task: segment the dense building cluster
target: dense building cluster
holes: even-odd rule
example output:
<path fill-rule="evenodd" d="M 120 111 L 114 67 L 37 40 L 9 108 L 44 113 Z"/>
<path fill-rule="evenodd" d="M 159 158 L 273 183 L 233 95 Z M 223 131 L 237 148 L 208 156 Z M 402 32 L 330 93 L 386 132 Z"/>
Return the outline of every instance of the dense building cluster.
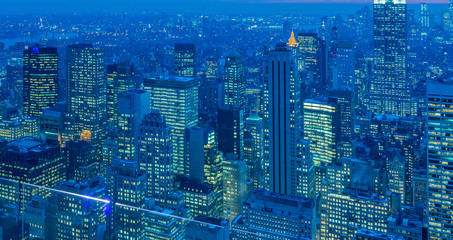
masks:
<path fill-rule="evenodd" d="M 163 14 L 137 15 L 93 20 L 75 15 L 57 22 L 55 17 L 21 20 L 30 23 L 14 25 L 15 17 L 4 20 L 10 25 L 0 24 L 0 39 L 11 34 L 11 28 L 21 26 L 38 34 L 35 39 L 0 42 L 0 239 L 89 239 L 230 240 L 270 239 L 287 240 L 327 239 L 368 240 L 442 240 L 453 239 L 453 42 L 453 2 L 439 15 L 431 13 L 429 3 L 408 5 L 405 0 L 374 0 L 372 7 L 365 5 L 349 16 L 252 16 Z M 25 33 L 20 29 L 15 33 L 18 40 Z"/>

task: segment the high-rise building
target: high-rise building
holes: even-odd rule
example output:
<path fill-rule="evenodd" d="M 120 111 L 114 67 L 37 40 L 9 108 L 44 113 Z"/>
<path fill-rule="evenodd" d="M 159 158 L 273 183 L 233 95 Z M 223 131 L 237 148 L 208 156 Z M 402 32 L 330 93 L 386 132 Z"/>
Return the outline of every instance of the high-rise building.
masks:
<path fill-rule="evenodd" d="M 101 174 L 101 164 L 95 156 L 96 152 L 95 148 L 87 142 L 82 140 L 77 142 L 72 141 L 68 141 L 65 148 L 63 149 L 67 162 L 67 180 L 74 180 L 78 182 L 86 181 L 95 177 Z"/>
<path fill-rule="evenodd" d="M 66 162 L 58 143 L 44 143 L 42 140 L 30 137 L 24 137 L 8 143 L 0 144 L 0 177 L 17 181 L 21 183 L 25 183 L 34 184 L 45 187 L 53 187 L 59 182 L 66 181 Z M 25 196 L 21 194 L 19 199 L 23 199 L 27 202 L 31 199 L 34 189 L 27 188 L 25 191 Z M 4 198 L 7 196 L 12 194 L 8 192 L 8 188 L 3 188 L 4 190 L 0 191 L 0 198 Z"/>
<path fill-rule="evenodd" d="M 316 209 L 314 200 L 287 195 L 278 194 L 261 189 L 257 189 L 252 192 L 251 196 L 242 206 L 242 214 L 237 217 L 232 223 L 232 240 L 283 239 L 306 240 L 312 240 L 316 239 Z"/>
<path fill-rule="evenodd" d="M 107 226 L 106 216 L 107 208 L 111 208 L 108 201 L 102 201 L 96 199 L 104 199 L 106 195 L 106 184 L 104 178 L 100 177 L 81 182 L 77 182 L 73 180 L 58 183 L 55 187 L 56 190 L 51 191 L 51 195 L 48 201 L 48 216 L 47 235 L 45 239 L 102 239 L 106 236 L 105 233 Z"/>
<path fill-rule="evenodd" d="M 339 117 L 339 112 L 337 102 L 337 98 L 329 98 L 327 101 L 323 100 L 319 101 L 314 99 L 309 99 L 305 100 L 303 105 L 304 117 L 304 139 L 310 141 L 310 150 L 312 154 L 315 165 L 320 166 L 324 166 L 336 160 L 336 155 L 337 145 L 339 138 L 340 130 L 338 125 L 340 124 Z"/>
<path fill-rule="evenodd" d="M 45 108 L 53 107 L 58 101 L 58 55 L 57 48 L 34 46 L 24 50 L 23 61 L 23 114 L 28 116 L 39 117 L 39 116 Z"/>
<path fill-rule="evenodd" d="M 449 81 L 445 82 L 431 82 L 427 84 L 428 132 L 428 150 L 427 154 L 428 164 L 428 228 L 429 239 L 453 239 L 453 230 L 451 227 L 451 221 L 453 221 L 453 216 L 449 211 L 449 205 L 453 205 L 453 193 L 449 190 L 452 180 L 450 176 L 453 172 L 450 165 L 451 156 L 453 151 L 453 141 L 450 137 L 453 133 L 453 117 L 449 109 L 453 108 L 453 82 Z"/>
<path fill-rule="evenodd" d="M 334 89 L 340 87 L 346 87 L 354 88 L 355 82 L 355 65 L 354 46 L 352 42 L 338 42 L 336 46 L 336 60 L 335 58 L 337 69 L 337 77 L 336 81 L 337 82 L 333 81 L 332 86 Z"/>
<path fill-rule="evenodd" d="M 300 132 L 299 126 L 300 112 L 300 87 L 298 73 L 294 58 L 290 50 L 284 45 L 278 44 L 276 49 L 270 52 L 265 62 L 264 85 L 264 165 L 266 184 L 270 191 L 282 194 L 291 194 L 291 182 L 295 180 L 295 176 L 291 176 L 291 169 L 296 158 L 296 144 L 298 140 Z"/>
<path fill-rule="evenodd" d="M 315 182 L 316 184 L 315 168 L 311 153 L 310 152 L 310 142 L 305 140 L 300 140 L 297 144 L 297 153 L 295 165 L 293 168 L 294 174 L 292 175 L 296 176 L 296 181 L 294 181 L 294 185 L 291 189 L 295 190 L 290 194 L 292 195 L 300 197 L 314 199 L 315 197 Z"/>
<path fill-rule="evenodd" d="M 188 128 L 186 134 L 186 145 L 189 162 L 189 176 L 194 179 L 196 179 L 201 182 L 207 182 L 212 188 L 215 194 L 215 202 L 214 207 L 216 208 L 214 212 L 217 216 L 222 213 L 223 201 L 222 163 L 223 159 L 223 153 L 218 150 L 216 140 L 215 131 L 211 129 L 197 128 Z M 204 159 L 201 162 L 200 159 Z"/>
<path fill-rule="evenodd" d="M 206 182 L 202 182 L 197 179 L 188 178 L 181 181 L 178 190 L 183 193 L 186 205 L 190 210 L 193 217 L 202 216 L 215 217 L 219 217 L 219 214 L 216 210 L 215 204 L 217 204 L 216 199 L 216 195 L 213 188 L 210 184 Z"/>
<path fill-rule="evenodd" d="M 374 75 L 371 81 L 370 92 L 370 104 L 369 108 L 373 113 L 405 116 L 410 113 L 410 92 L 411 88 L 407 79 L 406 68 L 407 37 L 406 20 L 407 5 L 405 0 L 374 0 L 374 7 Z"/>
<path fill-rule="evenodd" d="M 112 64 L 107 66 L 107 94 L 106 98 L 107 114 L 107 119 L 111 127 L 116 127 L 118 119 L 118 95 L 119 93 L 130 89 L 134 87 L 135 81 L 134 66 L 126 61 L 121 61 L 117 64 Z"/>
<path fill-rule="evenodd" d="M 167 125 L 165 117 L 157 111 L 155 110 L 145 115 L 140 126 L 140 131 L 138 136 L 139 140 L 139 157 L 140 167 L 142 171 L 147 173 L 147 197 L 154 198 L 158 201 L 166 198 L 173 190 L 173 170 L 172 141 L 171 128 Z"/>
<path fill-rule="evenodd" d="M 75 123 L 73 135 L 73 139 L 84 139 L 91 143 L 96 147 L 100 146 L 101 142 L 101 134 L 106 122 L 106 88 L 104 64 L 104 55 L 103 51 L 89 44 L 79 44 L 67 46 L 67 112 L 74 119 Z"/>
<path fill-rule="evenodd" d="M 213 82 L 217 80 L 219 72 L 219 61 L 216 60 L 212 58 L 209 58 L 206 62 L 206 73 L 205 73 L 207 81 L 209 82 Z"/>
<path fill-rule="evenodd" d="M 243 156 L 244 144 L 244 116 L 243 109 L 238 108 L 224 107 L 220 107 L 218 110 L 218 144 L 219 150 L 226 154 L 234 154 L 240 158 L 244 157 Z"/>
<path fill-rule="evenodd" d="M 241 212 L 241 206 L 244 201 L 248 198 L 248 188 L 247 183 L 248 177 L 247 175 L 248 171 L 245 160 L 238 159 L 233 155 L 227 155 L 226 159 L 222 162 L 223 168 L 223 218 L 227 219 L 231 221 L 237 217 Z"/>
<path fill-rule="evenodd" d="M 22 107 L 23 105 L 23 66 L 18 64 L 14 64 L 16 65 L 7 65 L 6 70 L 7 84 L 7 88 L 10 93 L 11 98 L 10 99 L 10 103 L 17 107 Z"/>
<path fill-rule="evenodd" d="M 138 161 L 138 148 L 140 125 L 145 115 L 150 112 L 150 93 L 140 89 L 131 89 L 119 93 L 118 96 L 118 146 L 119 158 L 125 160 L 134 161 Z"/>
<path fill-rule="evenodd" d="M 196 54 L 195 46 L 194 44 L 190 44 L 176 43 L 174 47 L 174 71 L 176 76 L 183 77 L 195 77 L 196 75 L 196 62 L 195 58 Z"/>
<path fill-rule="evenodd" d="M 331 88 L 331 83 L 328 83 L 327 78 L 327 50 L 326 41 L 320 36 L 314 33 L 299 33 L 297 37 L 299 44 L 299 52 L 301 56 L 305 59 L 305 70 L 313 73 L 313 82 L 314 91 L 315 95 L 322 95 L 323 93 Z"/>
<path fill-rule="evenodd" d="M 39 195 L 35 195 L 26 205 L 23 214 L 23 218 L 24 226 L 26 230 L 24 231 L 25 237 L 32 239 L 36 238 L 37 239 L 46 239 L 46 232 L 49 231 L 48 225 L 46 225 L 47 221 L 46 214 L 47 201 L 43 197 Z"/>
<path fill-rule="evenodd" d="M 335 89 L 330 92 L 330 96 L 337 98 L 337 105 L 339 113 L 340 121 L 340 134 L 339 139 L 343 140 L 347 140 L 351 139 L 353 135 L 354 119 L 354 94 L 352 90 L 348 89 Z"/>
<path fill-rule="evenodd" d="M 352 192 L 335 193 L 328 193 L 327 200 L 327 208 L 329 212 L 327 222 L 327 239 L 339 239 L 343 238 L 352 239 L 359 228 L 363 228 L 385 233 L 387 230 L 387 219 L 389 215 L 389 201 L 388 199 L 370 195 L 363 195 Z"/>
<path fill-rule="evenodd" d="M 144 79 L 144 88 L 151 93 L 151 108 L 158 110 L 161 114 L 165 116 L 167 123 L 171 128 L 172 134 L 173 150 L 172 152 L 174 165 L 173 170 L 175 174 L 183 175 L 188 173 L 188 166 L 185 162 L 185 138 L 186 128 L 195 127 L 198 123 L 198 79 L 194 78 L 174 77 L 169 77 L 165 78 L 156 78 Z"/>
<path fill-rule="evenodd" d="M 264 187 L 263 171 L 264 139 L 264 130 L 263 119 L 255 113 L 251 113 L 253 114 L 247 118 L 245 122 L 244 135 L 244 158 L 251 171 L 249 176 L 254 179 L 254 183 L 255 187 Z"/>
<path fill-rule="evenodd" d="M 145 208 L 146 188 L 147 180 L 146 173 L 140 170 L 138 162 L 119 159 L 120 158 L 115 158 L 107 168 L 108 188 L 108 193 L 112 203 L 116 205 L 113 214 L 113 224 L 111 228 L 112 233 L 118 238 L 115 239 L 143 239 L 145 234 L 145 211 L 136 208 Z"/>
<path fill-rule="evenodd" d="M 243 109 L 245 106 L 245 75 L 244 66 L 242 58 L 239 53 L 235 52 L 226 57 L 226 60 L 224 70 L 224 98 L 223 105 L 227 107 Z"/>

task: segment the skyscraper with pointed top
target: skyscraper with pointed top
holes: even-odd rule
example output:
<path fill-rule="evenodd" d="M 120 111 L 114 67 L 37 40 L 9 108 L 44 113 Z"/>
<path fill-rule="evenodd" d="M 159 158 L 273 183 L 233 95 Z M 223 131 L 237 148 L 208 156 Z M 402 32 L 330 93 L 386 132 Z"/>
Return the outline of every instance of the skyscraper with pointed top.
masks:
<path fill-rule="evenodd" d="M 410 113 L 410 86 L 407 79 L 406 70 L 407 34 L 406 28 L 407 24 L 406 16 L 407 10 L 406 0 L 374 0 L 374 75 L 371 82 L 370 91 L 370 109 L 373 113 L 382 114 L 388 114 L 401 116 L 405 116 Z"/>

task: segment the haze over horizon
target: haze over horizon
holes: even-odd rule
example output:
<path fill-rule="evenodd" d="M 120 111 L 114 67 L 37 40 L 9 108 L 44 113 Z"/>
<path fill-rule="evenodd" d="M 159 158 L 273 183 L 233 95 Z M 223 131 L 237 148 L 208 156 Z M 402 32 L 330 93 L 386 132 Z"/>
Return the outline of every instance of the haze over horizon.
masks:
<path fill-rule="evenodd" d="M 372 4 L 374 0 L 174 0 L 170 1 L 144 0 L 131 0 L 126 3 L 124 1 L 116 0 L 107 1 L 101 0 L 94 1 L 84 0 L 73 1 L 68 8 L 68 1 L 48 0 L 39 1 L 39 4 L 31 0 L 5 0 L 6 1 L 0 10 L 1 14 L 28 13 L 41 13 L 45 14 L 52 13 L 71 13 L 78 12 L 82 13 L 103 12 L 141 12 L 145 11 L 166 12 L 173 12 L 175 11 L 201 13 L 251 13 L 274 14 L 299 12 L 304 13 L 305 11 L 319 13 L 334 11 L 341 11 L 344 13 L 355 12 L 357 7 L 350 6 L 346 9 L 339 9 L 336 7 L 332 7 L 332 4 L 348 4 L 358 6 L 365 4 Z M 434 4 L 447 4 L 449 0 L 431 0 L 426 2 Z M 417 0 L 406 0 L 411 4 L 417 4 L 422 1 Z M 318 4 L 323 4 L 322 9 L 317 8 Z M 306 4 L 311 5 L 307 10 Z M 328 6 L 323 5 L 328 3 Z"/>

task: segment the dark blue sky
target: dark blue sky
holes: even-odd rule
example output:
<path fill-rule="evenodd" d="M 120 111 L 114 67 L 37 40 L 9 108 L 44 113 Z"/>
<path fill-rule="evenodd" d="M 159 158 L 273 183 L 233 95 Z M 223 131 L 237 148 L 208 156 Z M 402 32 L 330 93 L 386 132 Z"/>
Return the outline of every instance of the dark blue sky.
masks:
<path fill-rule="evenodd" d="M 276 14 L 294 11 L 301 12 L 307 11 L 316 13 L 322 10 L 327 13 L 329 9 L 341 12 L 348 13 L 348 11 L 355 12 L 356 7 L 361 4 L 374 2 L 371 0 L 42 0 L 38 1 L 34 0 L 0 0 L 2 3 L 0 9 L 0 13 L 61 13 L 84 12 L 108 12 L 112 11 L 125 12 L 149 11 L 156 12 L 179 12 L 177 11 L 204 13 L 202 12 L 248 13 L 246 12 Z M 449 0 L 426 0 L 430 3 L 447 3 Z M 333 7 L 332 3 L 348 3 L 341 6 L 340 10 L 338 6 Z M 301 3 L 316 3 L 326 3 L 321 7 L 317 4 L 306 5 Z M 406 0 L 410 3 L 419 3 L 419 0 Z"/>

